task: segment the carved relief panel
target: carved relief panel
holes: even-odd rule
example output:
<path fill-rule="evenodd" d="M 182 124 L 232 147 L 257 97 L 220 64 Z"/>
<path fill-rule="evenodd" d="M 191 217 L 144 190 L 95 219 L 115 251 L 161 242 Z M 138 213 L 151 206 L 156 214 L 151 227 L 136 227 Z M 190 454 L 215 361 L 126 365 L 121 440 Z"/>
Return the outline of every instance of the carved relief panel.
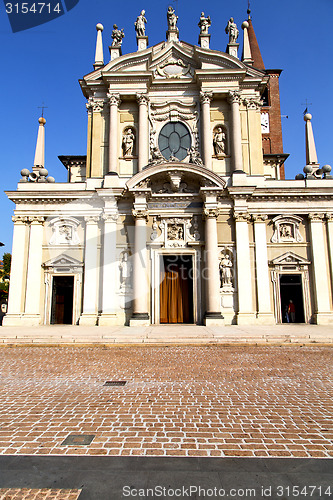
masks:
<path fill-rule="evenodd" d="M 49 241 L 49 245 L 75 245 L 80 244 L 80 240 L 77 229 L 80 223 L 77 219 L 71 217 L 65 218 L 61 218 L 59 217 L 50 221 L 50 226 L 52 230 L 52 235 Z"/>
<path fill-rule="evenodd" d="M 171 248 L 184 247 L 191 243 L 196 242 L 200 240 L 199 225 L 196 215 L 192 219 L 183 217 L 162 218 L 158 223 L 158 217 L 154 217 L 152 228 L 151 239 L 152 243 L 159 244 L 167 248 Z M 159 229 L 160 233 L 158 236 L 158 230 Z"/>
<path fill-rule="evenodd" d="M 275 243 L 298 243 L 303 241 L 303 238 L 301 234 L 299 229 L 302 218 L 295 216 L 285 216 L 281 215 L 273 219 L 274 228 L 274 232 L 270 242 Z"/>

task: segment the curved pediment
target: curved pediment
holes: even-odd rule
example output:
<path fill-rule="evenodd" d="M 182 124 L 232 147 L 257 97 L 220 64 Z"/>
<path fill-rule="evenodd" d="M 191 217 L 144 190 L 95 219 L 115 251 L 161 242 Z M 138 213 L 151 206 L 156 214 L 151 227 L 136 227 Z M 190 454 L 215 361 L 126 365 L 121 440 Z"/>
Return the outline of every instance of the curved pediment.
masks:
<path fill-rule="evenodd" d="M 161 185 L 170 184 L 170 187 L 165 187 L 165 192 L 175 192 L 181 188 L 181 184 L 190 180 L 199 187 L 204 187 L 224 189 L 227 183 L 217 174 L 209 170 L 202 166 L 194 164 L 188 164 L 180 162 L 167 162 L 160 164 L 151 166 L 134 175 L 126 184 L 129 191 L 134 191 L 138 189 L 145 189 L 152 185 Z"/>

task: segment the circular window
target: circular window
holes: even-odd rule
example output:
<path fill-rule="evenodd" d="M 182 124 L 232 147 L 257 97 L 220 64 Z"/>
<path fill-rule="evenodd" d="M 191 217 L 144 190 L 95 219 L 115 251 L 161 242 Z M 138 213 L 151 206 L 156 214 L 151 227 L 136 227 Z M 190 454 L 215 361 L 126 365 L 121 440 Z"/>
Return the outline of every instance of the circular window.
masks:
<path fill-rule="evenodd" d="M 191 146 L 191 137 L 189 132 L 186 126 L 179 122 L 170 122 L 163 126 L 160 132 L 158 142 L 159 148 L 163 156 L 168 160 L 172 155 L 181 161 L 188 155 L 188 151 Z"/>

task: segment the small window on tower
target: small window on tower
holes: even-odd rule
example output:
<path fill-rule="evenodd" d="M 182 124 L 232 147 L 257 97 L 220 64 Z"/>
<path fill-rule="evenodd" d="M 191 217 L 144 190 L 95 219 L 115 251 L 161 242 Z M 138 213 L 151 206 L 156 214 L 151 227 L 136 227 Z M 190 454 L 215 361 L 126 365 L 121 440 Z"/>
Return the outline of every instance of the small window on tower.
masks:
<path fill-rule="evenodd" d="M 266 107 L 270 105 L 269 100 L 269 94 L 267 86 L 266 89 L 265 88 L 263 95 L 262 93 L 263 106 L 267 106 Z"/>

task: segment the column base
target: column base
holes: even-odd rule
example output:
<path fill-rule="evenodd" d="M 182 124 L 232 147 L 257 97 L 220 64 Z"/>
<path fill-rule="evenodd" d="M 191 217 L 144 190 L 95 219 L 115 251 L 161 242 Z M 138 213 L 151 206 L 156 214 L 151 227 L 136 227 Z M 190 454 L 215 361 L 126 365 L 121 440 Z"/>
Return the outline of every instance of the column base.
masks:
<path fill-rule="evenodd" d="M 319 313 L 319 312 L 314 314 L 314 320 L 315 324 L 320 325 L 328 325 L 333 323 L 333 313 L 329 312 L 325 313 Z"/>
<path fill-rule="evenodd" d="M 79 319 L 79 325 L 82 326 L 96 326 L 97 322 L 97 315 L 95 314 L 82 314 L 80 318 Z"/>
<path fill-rule="evenodd" d="M 41 318 L 40 314 L 33 315 L 19 314 L 8 314 L 8 313 L 3 317 L 2 326 L 39 326 L 41 323 Z"/>
<path fill-rule="evenodd" d="M 121 323 L 116 313 L 112 314 L 113 313 L 102 313 L 98 318 L 98 326 L 116 326 L 121 325 Z"/>
<path fill-rule="evenodd" d="M 205 326 L 224 326 L 224 318 L 220 312 L 207 312 L 205 315 L 204 322 Z"/>
<path fill-rule="evenodd" d="M 129 322 L 129 326 L 150 326 L 150 322 L 149 315 L 148 313 L 133 313 L 133 314 Z"/>
<path fill-rule="evenodd" d="M 255 313 L 237 313 L 236 317 L 236 321 L 237 325 L 253 325 L 257 324 Z"/>
<path fill-rule="evenodd" d="M 275 325 L 276 323 L 275 317 L 274 317 L 273 313 L 258 313 L 256 317 L 256 323 L 260 325 Z"/>

